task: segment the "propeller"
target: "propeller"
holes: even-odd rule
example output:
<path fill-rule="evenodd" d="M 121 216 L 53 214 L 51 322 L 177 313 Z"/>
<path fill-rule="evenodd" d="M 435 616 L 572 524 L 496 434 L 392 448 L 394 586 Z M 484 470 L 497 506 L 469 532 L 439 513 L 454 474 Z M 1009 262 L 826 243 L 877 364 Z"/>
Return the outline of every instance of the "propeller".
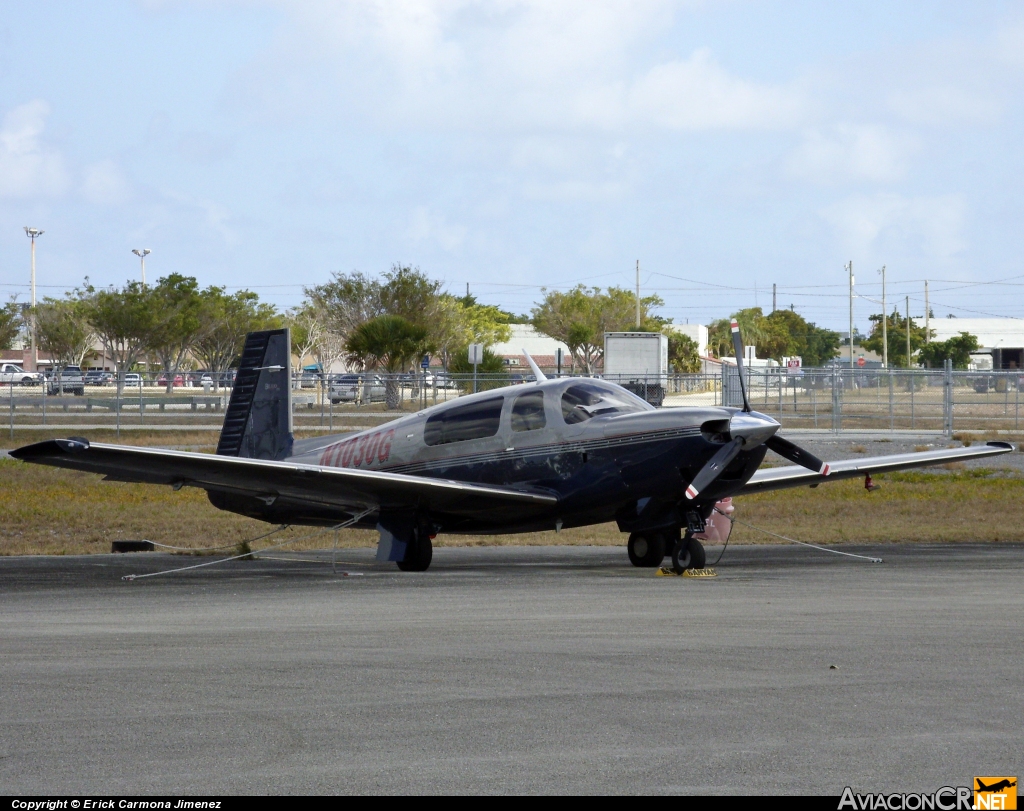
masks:
<path fill-rule="evenodd" d="M 745 446 L 756 447 L 763 444 L 780 456 L 823 476 L 828 476 L 830 472 L 829 465 L 810 453 L 776 434 L 779 424 L 771 418 L 751 411 L 744 382 L 743 349 L 742 339 L 738 323 L 734 318 L 730 325 L 743 402 L 743 411 L 734 414 L 730 421 L 730 441 L 726 442 L 704 466 L 686 489 L 686 497 L 691 501 L 709 486 L 714 483 Z"/>
<path fill-rule="evenodd" d="M 789 461 L 826 476 L 830 473 L 829 465 L 807 451 L 777 435 L 773 436 L 765 442 L 768 448 Z"/>
<path fill-rule="evenodd" d="M 699 493 L 715 481 L 718 477 L 739 453 L 744 445 L 744 439 L 737 437 L 723 445 L 709 461 L 702 468 L 686 490 L 686 497 L 691 500 L 697 497 Z"/>
<path fill-rule="evenodd" d="M 743 353 L 743 348 L 742 339 L 738 323 L 736 319 L 732 319 L 731 324 L 731 330 L 735 357 L 743 402 L 743 411 L 749 413 L 751 409 L 748 401 L 744 378 Z"/>

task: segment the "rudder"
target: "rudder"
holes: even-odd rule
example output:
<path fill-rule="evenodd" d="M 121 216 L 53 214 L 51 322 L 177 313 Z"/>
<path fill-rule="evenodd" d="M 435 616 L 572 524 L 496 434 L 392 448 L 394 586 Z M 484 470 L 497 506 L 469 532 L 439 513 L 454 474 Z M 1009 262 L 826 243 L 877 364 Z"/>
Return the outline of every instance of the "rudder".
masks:
<path fill-rule="evenodd" d="M 291 368 L 290 331 L 286 328 L 249 333 L 246 338 L 239 368 L 231 395 L 216 453 L 220 455 L 262 459 L 283 460 L 291 454 L 293 442 L 293 417 L 291 405 Z"/>

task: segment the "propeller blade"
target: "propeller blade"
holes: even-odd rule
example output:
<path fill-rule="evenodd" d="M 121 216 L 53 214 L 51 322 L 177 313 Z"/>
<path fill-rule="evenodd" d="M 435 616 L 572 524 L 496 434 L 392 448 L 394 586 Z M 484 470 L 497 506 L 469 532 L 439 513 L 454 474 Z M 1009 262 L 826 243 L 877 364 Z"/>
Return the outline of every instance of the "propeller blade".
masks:
<path fill-rule="evenodd" d="M 810 453 L 778 435 L 774 435 L 765 442 L 768 448 L 788 460 L 824 476 L 828 476 L 830 472 L 829 465 Z"/>
<path fill-rule="evenodd" d="M 738 372 L 743 402 L 743 411 L 750 412 L 751 410 L 748 400 L 745 384 L 743 360 L 743 346 L 741 334 L 737 320 L 733 319 L 731 322 L 731 330 L 735 356 Z"/>
<path fill-rule="evenodd" d="M 686 497 L 691 500 L 696 498 L 698 494 L 712 484 L 739 453 L 744 443 L 743 439 L 735 438 L 721 447 L 719 451 L 709 460 L 686 489 Z"/>

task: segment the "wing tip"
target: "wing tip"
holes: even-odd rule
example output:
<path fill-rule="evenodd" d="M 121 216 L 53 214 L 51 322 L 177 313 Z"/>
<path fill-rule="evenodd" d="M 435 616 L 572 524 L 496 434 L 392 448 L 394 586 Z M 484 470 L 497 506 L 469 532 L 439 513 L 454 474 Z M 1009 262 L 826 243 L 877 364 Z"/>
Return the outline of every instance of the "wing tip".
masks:
<path fill-rule="evenodd" d="M 687 488 L 685 492 L 686 497 L 691 500 L 695 499 L 699 492 L 691 484 Z"/>

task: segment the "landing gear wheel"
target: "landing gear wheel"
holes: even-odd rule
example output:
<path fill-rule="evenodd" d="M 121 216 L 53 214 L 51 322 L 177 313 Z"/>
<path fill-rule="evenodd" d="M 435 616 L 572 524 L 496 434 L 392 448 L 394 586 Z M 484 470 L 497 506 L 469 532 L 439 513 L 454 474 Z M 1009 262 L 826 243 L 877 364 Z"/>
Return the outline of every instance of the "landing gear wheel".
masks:
<path fill-rule="evenodd" d="M 653 532 L 639 532 L 630 534 L 627 545 L 627 552 L 631 563 L 638 567 L 656 567 L 660 566 L 665 556 L 666 550 L 665 538 L 661 533 Z"/>
<path fill-rule="evenodd" d="M 706 562 L 706 555 L 703 545 L 697 540 L 688 536 L 683 538 L 676 544 L 672 554 L 673 571 L 677 574 L 681 574 L 687 569 L 704 569 Z"/>
<path fill-rule="evenodd" d="M 432 544 L 430 538 L 425 535 L 411 543 L 406 553 L 404 561 L 397 561 L 397 566 L 401 571 L 412 572 L 420 572 L 425 571 L 429 568 L 432 558 Z"/>

